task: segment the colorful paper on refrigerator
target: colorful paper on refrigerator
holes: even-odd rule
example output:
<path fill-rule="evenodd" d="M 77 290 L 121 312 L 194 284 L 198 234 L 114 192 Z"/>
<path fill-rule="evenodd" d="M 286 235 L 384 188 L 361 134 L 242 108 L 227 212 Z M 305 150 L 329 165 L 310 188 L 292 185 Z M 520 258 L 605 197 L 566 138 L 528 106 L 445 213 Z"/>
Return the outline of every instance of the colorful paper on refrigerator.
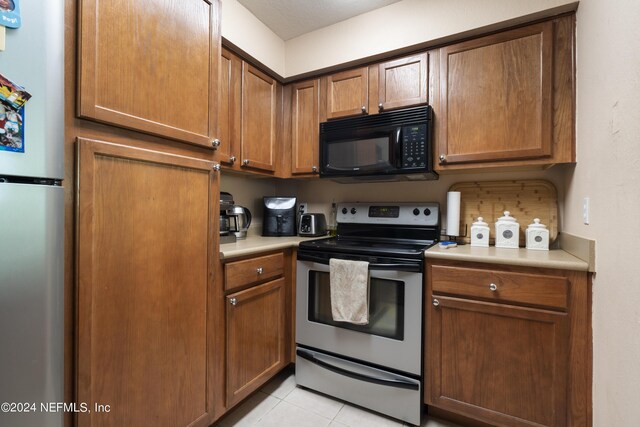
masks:
<path fill-rule="evenodd" d="M 0 151 L 8 151 L 24 153 L 25 149 L 24 144 L 24 107 L 17 110 L 4 102 L 0 102 Z"/>

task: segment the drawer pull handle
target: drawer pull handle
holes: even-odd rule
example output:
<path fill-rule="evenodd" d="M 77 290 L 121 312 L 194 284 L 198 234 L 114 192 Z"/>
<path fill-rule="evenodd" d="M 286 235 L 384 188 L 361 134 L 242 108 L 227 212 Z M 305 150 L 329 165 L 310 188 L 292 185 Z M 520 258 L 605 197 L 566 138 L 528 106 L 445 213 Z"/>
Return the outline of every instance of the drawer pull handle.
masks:
<path fill-rule="evenodd" d="M 238 301 L 237 300 L 236 298 L 231 298 L 230 301 L 231 305 L 236 306 Z"/>
<path fill-rule="evenodd" d="M 440 303 L 438 299 L 433 299 L 432 303 L 433 305 L 433 306 L 437 307 L 441 304 Z"/>
<path fill-rule="evenodd" d="M 489 286 L 490 291 L 494 292 L 497 291 L 497 285 L 493 283 L 492 282 Z"/>
<path fill-rule="evenodd" d="M 262 274 L 264 270 L 262 269 L 264 268 L 260 267 L 256 269 L 257 274 L 260 275 Z"/>

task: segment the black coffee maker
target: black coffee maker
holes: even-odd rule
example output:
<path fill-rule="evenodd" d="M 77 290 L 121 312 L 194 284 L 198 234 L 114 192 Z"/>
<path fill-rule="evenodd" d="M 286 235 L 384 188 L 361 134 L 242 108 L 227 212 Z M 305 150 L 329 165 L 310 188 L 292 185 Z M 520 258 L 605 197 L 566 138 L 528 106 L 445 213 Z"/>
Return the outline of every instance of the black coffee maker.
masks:
<path fill-rule="evenodd" d="M 296 197 L 264 197 L 263 231 L 262 236 L 295 236 L 297 233 L 296 214 L 297 216 L 296 205 Z"/>

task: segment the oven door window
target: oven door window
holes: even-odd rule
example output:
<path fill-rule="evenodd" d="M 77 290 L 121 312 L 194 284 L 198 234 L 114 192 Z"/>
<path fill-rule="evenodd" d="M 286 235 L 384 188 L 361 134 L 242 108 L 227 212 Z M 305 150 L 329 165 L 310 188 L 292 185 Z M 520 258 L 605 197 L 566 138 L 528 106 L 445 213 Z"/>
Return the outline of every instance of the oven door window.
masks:
<path fill-rule="evenodd" d="M 366 171 L 387 170 L 392 167 L 391 150 L 391 143 L 389 134 L 383 134 L 364 139 L 356 139 L 332 141 L 326 144 L 326 168 L 330 171 L 355 171 L 353 170 Z"/>
<path fill-rule="evenodd" d="M 404 340 L 404 302 L 405 286 L 404 282 L 386 279 L 370 277 L 369 325 L 356 325 L 345 322 L 337 322 L 332 319 L 329 277 L 329 272 L 309 271 L 308 321 L 321 323 L 337 327 L 398 340 Z"/>

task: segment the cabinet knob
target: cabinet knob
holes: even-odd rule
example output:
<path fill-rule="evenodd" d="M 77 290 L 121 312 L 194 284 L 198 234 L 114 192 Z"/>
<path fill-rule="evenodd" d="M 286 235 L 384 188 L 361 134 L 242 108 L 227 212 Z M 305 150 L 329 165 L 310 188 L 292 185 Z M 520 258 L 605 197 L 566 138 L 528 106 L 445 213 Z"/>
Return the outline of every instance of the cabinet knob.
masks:
<path fill-rule="evenodd" d="M 248 159 L 246 159 L 242 162 L 244 166 L 249 165 L 250 161 Z"/>
<path fill-rule="evenodd" d="M 489 286 L 490 291 L 494 292 L 497 291 L 497 285 L 493 283 L 492 282 Z"/>
<path fill-rule="evenodd" d="M 378 105 L 379 111 L 383 111 L 384 109 L 383 103 L 379 103 Z"/>
<path fill-rule="evenodd" d="M 231 156 L 229 159 L 229 160 L 231 163 L 235 163 L 237 159 L 235 156 Z"/>
<path fill-rule="evenodd" d="M 433 305 L 433 306 L 437 307 L 441 304 L 440 303 L 438 299 L 433 299 L 432 303 Z"/>
<path fill-rule="evenodd" d="M 232 298 L 228 301 L 232 304 L 230 305 L 236 306 L 238 302 L 236 298 Z"/>
<path fill-rule="evenodd" d="M 440 162 L 442 163 L 446 162 L 446 156 L 443 154 L 442 153 L 439 157 Z"/>
<path fill-rule="evenodd" d="M 263 270 L 264 271 L 262 267 L 258 267 L 256 270 L 257 274 L 259 275 L 263 274 Z"/>
<path fill-rule="evenodd" d="M 362 106 L 361 109 L 361 110 L 363 114 L 367 114 L 367 110 L 366 106 Z"/>
<path fill-rule="evenodd" d="M 217 172 L 218 172 L 222 169 L 221 168 L 220 164 L 214 164 L 213 166 L 213 170 Z"/>
<path fill-rule="evenodd" d="M 317 166 L 312 166 L 312 171 L 314 174 L 318 172 L 318 170 Z"/>
<path fill-rule="evenodd" d="M 220 140 L 216 138 L 212 140 L 211 144 L 214 149 L 217 149 L 220 145 L 221 144 Z"/>

